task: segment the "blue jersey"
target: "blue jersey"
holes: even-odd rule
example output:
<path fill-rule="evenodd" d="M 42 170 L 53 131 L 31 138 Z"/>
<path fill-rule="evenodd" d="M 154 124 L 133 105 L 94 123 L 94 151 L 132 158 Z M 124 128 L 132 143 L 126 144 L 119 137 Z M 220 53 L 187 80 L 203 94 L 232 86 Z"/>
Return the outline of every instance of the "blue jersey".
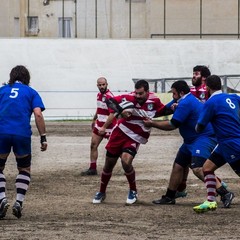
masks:
<path fill-rule="evenodd" d="M 17 82 L 12 85 L 7 84 L 7 85 L 0 88 L 0 134 L 10 134 L 22 136 L 26 137 L 30 137 L 32 133 L 31 128 L 30 122 L 32 113 L 33 113 L 33 109 L 39 107 L 43 111 L 45 108 L 40 96 L 35 90 L 28 86 Z"/>
<path fill-rule="evenodd" d="M 240 103 L 240 97 L 235 94 L 228 94 L 220 92 L 217 92 L 211 96 L 206 102 L 204 106 L 203 110 L 199 117 L 198 124 L 204 125 L 205 127 L 207 123 L 211 122 L 215 132 L 219 144 L 219 148 L 215 151 L 219 153 L 224 156 L 226 160 L 230 163 L 240 159 L 240 121 L 239 117 Z"/>
<path fill-rule="evenodd" d="M 200 134 L 195 131 L 195 126 L 196 126 L 199 115 L 202 110 L 204 104 L 199 101 L 195 96 L 190 93 L 189 93 L 179 100 L 178 105 L 173 114 L 172 119 L 173 120 L 177 121 L 180 125 L 179 126 L 179 131 L 184 140 L 184 143 L 191 143 L 201 136 L 209 136 L 213 137 L 214 133 L 212 126 L 209 123 L 207 126 Z"/>
<path fill-rule="evenodd" d="M 209 122 L 211 122 L 217 137 L 219 143 L 226 140 L 234 138 L 240 138 L 240 121 L 239 117 L 240 103 L 240 97 L 235 94 L 218 93 L 211 96 L 205 104 L 201 114 L 199 118 L 198 123 L 204 126 Z"/>

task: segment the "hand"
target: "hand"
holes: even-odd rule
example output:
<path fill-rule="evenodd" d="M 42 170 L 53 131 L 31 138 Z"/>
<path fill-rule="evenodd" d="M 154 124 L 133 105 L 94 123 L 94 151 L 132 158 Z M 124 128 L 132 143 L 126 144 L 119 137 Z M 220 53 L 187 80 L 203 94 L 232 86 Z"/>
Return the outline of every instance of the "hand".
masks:
<path fill-rule="evenodd" d="M 47 142 L 43 142 L 41 145 L 40 149 L 42 150 L 40 151 L 46 151 L 47 149 Z"/>
<path fill-rule="evenodd" d="M 132 116 L 132 110 L 131 109 L 127 109 L 122 111 L 121 115 L 123 118 L 127 118 L 131 116 Z"/>
<path fill-rule="evenodd" d="M 176 107 L 177 109 L 178 103 L 173 103 L 170 108 L 171 108 L 172 111 L 175 111 Z"/>
<path fill-rule="evenodd" d="M 47 141 L 46 134 L 42 134 L 40 137 L 40 141 L 41 147 L 40 146 L 41 151 L 46 151 L 47 149 Z"/>
<path fill-rule="evenodd" d="M 100 135 L 104 135 L 106 131 L 106 128 L 102 127 L 98 130 L 98 132 Z"/>
<path fill-rule="evenodd" d="M 95 126 L 95 122 L 96 121 L 92 122 L 91 127 L 92 131 L 93 130 Z"/>
<path fill-rule="evenodd" d="M 153 123 L 151 119 L 145 119 L 147 118 L 143 119 L 144 125 L 146 127 L 152 127 L 152 123 Z"/>

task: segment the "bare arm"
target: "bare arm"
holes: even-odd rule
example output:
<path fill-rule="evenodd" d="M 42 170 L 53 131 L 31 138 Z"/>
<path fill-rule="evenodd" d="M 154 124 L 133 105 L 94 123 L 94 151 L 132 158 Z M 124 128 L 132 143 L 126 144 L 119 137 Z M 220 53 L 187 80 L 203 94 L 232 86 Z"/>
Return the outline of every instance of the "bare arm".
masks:
<path fill-rule="evenodd" d="M 115 117 L 114 113 L 110 113 L 106 121 L 103 126 L 99 129 L 99 133 L 102 135 L 105 133 L 106 129 L 112 122 Z"/>
<path fill-rule="evenodd" d="M 97 110 L 93 118 L 91 126 L 91 127 L 93 131 L 95 124 L 96 119 L 97 121 Z"/>
<path fill-rule="evenodd" d="M 171 123 L 169 120 L 159 121 L 153 121 L 149 119 L 145 120 L 142 121 L 144 121 L 144 125 L 147 127 L 152 127 L 167 131 L 170 131 L 175 129 L 177 128 L 173 125 Z"/>
<path fill-rule="evenodd" d="M 45 122 L 43 117 L 42 112 L 40 108 L 34 108 L 33 113 L 34 113 L 35 121 L 40 137 L 41 149 L 41 151 L 43 151 L 47 150 L 47 144 L 46 135 L 46 131 Z"/>

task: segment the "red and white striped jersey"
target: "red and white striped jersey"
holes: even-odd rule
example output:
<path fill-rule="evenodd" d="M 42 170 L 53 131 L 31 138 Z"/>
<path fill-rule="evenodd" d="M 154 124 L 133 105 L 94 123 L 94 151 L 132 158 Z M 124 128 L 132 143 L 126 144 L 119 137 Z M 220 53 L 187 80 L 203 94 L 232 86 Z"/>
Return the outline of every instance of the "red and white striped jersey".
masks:
<path fill-rule="evenodd" d="M 110 113 L 109 109 L 106 103 L 106 99 L 112 98 L 114 97 L 113 93 L 109 90 L 107 90 L 103 95 L 100 91 L 97 95 L 97 111 L 96 109 L 97 118 L 95 126 L 98 130 L 103 126 L 107 119 Z M 111 133 L 112 129 L 116 124 L 116 119 L 114 119 L 111 124 L 110 124 L 106 130 L 106 134 L 108 135 Z"/>
<path fill-rule="evenodd" d="M 209 95 L 206 88 L 206 84 L 203 84 L 198 87 L 193 86 L 190 88 L 190 92 L 203 103 L 206 102 L 209 97 Z"/>
<path fill-rule="evenodd" d="M 150 132 L 151 128 L 145 127 L 143 121 L 143 119 L 147 117 L 149 118 L 153 118 L 158 115 L 159 117 L 163 111 L 165 105 L 161 102 L 159 98 L 152 92 L 149 93 L 148 98 L 145 103 L 141 105 L 137 102 L 135 97 L 135 93 L 133 91 L 133 93 L 116 96 L 113 98 L 119 103 L 123 101 L 129 101 L 133 103 L 135 107 L 133 112 L 131 116 L 127 118 L 122 118 L 118 120 L 117 125 L 121 130 L 123 132 L 132 139 L 137 142 L 141 144 L 146 144 L 150 135 Z"/>

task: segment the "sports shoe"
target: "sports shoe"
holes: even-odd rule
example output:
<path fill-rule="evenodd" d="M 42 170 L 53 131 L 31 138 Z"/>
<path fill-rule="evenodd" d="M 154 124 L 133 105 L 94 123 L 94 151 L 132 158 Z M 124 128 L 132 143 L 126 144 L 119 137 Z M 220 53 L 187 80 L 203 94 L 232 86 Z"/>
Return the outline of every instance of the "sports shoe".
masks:
<path fill-rule="evenodd" d="M 138 195 L 136 191 L 130 190 L 129 191 L 128 196 L 126 202 L 128 204 L 133 204 L 137 201 Z"/>
<path fill-rule="evenodd" d="M 151 203 L 165 205 L 171 204 L 175 204 L 175 199 L 170 198 L 164 195 L 163 195 L 161 199 L 151 201 L 153 202 Z"/>
<path fill-rule="evenodd" d="M 227 183 L 224 182 L 224 181 L 221 181 L 221 186 L 227 190 L 228 187 Z M 216 198 L 217 196 L 221 195 L 218 193 L 218 191 L 216 191 Z M 217 190 L 217 189 L 216 189 Z"/>
<path fill-rule="evenodd" d="M 86 170 L 81 172 L 81 176 L 88 176 L 93 175 L 97 175 L 97 170 L 95 169 L 90 169 L 90 168 Z"/>
<path fill-rule="evenodd" d="M 212 210 L 212 211 L 217 209 L 217 204 L 214 200 L 213 202 L 205 201 L 205 202 L 197 206 L 193 207 L 193 210 L 198 213 L 199 213 L 208 212 L 206 211 Z"/>
<path fill-rule="evenodd" d="M 22 214 L 22 207 L 19 202 L 15 202 L 12 208 L 12 214 L 18 218 L 21 218 Z"/>
<path fill-rule="evenodd" d="M 178 190 L 175 195 L 175 199 L 178 198 L 183 198 L 187 196 L 187 192 L 186 189 L 180 192 Z"/>
<path fill-rule="evenodd" d="M 106 197 L 106 193 L 98 192 L 97 192 L 92 202 L 94 203 L 92 204 L 98 204 L 104 201 Z"/>
<path fill-rule="evenodd" d="M 6 198 L 5 198 L 1 201 L 0 208 L 0 219 L 4 218 L 6 215 L 7 210 L 9 206 L 8 202 Z"/>
<path fill-rule="evenodd" d="M 227 183 L 226 183 L 223 181 L 221 181 L 221 184 L 226 190 L 228 187 Z"/>
<path fill-rule="evenodd" d="M 234 197 L 235 197 L 234 194 L 235 193 L 229 192 L 225 194 L 226 195 L 221 196 L 221 201 L 223 202 L 224 208 L 229 208 Z"/>

